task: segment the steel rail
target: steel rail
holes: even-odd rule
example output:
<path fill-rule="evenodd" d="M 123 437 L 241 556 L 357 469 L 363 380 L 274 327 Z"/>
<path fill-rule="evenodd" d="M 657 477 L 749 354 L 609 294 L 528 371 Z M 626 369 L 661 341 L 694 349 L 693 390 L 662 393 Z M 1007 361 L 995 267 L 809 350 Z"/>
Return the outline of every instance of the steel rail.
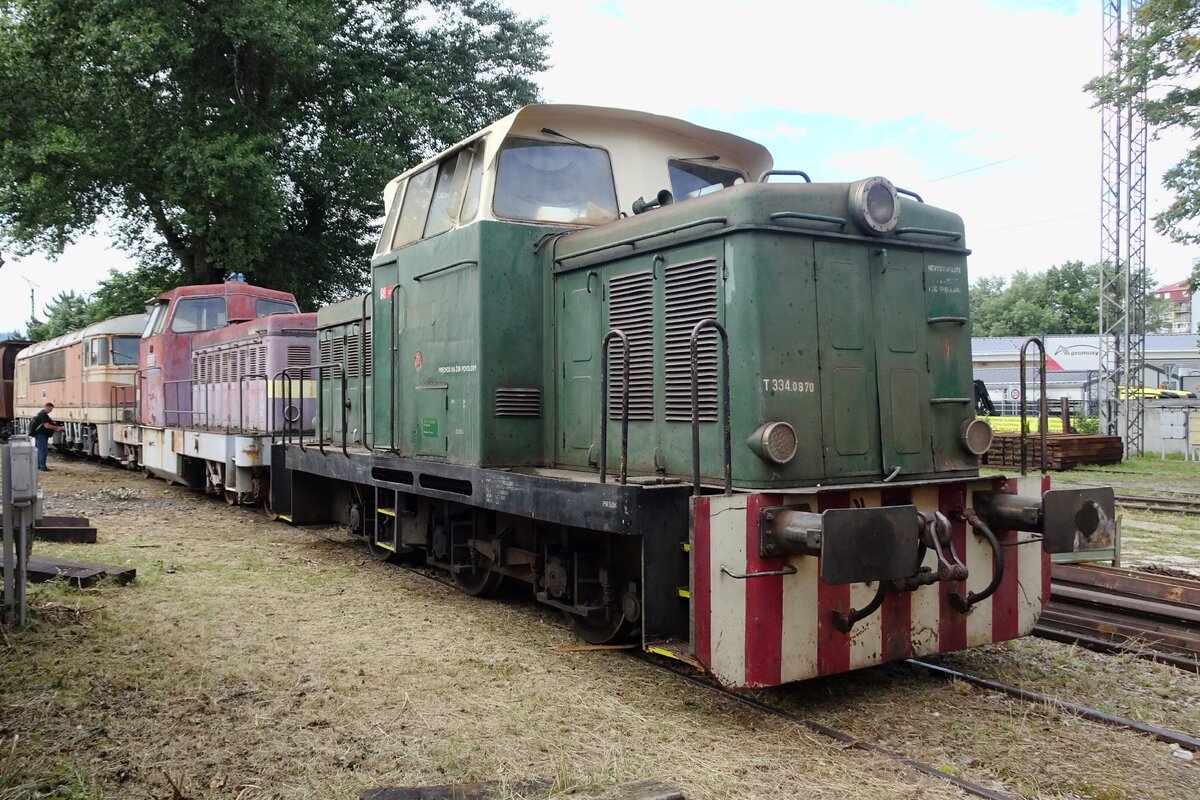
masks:
<path fill-rule="evenodd" d="M 639 652 L 630 652 L 634 657 L 646 664 L 666 671 L 692 685 L 707 689 L 755 710 L 785 719 L 810 731 L 842 743 L 848 747 L 861 750 L 879 755 L 927 775 L 947 782 L 971 795 L 992 800 L 1018 800 L 1020 795 L 988 788 L 968 780 L 943 772 L 937 768 L 874 743 L 832 728 L 789 711 L 771 705 L 762 701 L 723 688 L 703 678 L 678 671 L 662 664 L 658 664 Z"/>
<path fill-rule="evenodd" d="M 1079 716 L 1092 721 L 1145 734 L 1165 743 L 1176 744 L 1193 752 L 1200 751 L 1200 739 L 1185 733 L 1140 722 L 1067 701 L 1060 700 L 1040 693 L 1011 686 L 975 676 L 946 667 L 914 659 L 908 659 L 907 663 L 925 670 L 940 677 L 960 680 L 991 691 L 996 691 L 1032 703 L 1050 706 Z"/>
<path fill-rule="evenodd" d="M 1129 510 L 1148 511 L 1153 513 L 1170 514 L 1177 514 L 1193 516 L 1200 515 L 1200 507 L 1176 506 L 1159 506 L 1142 503 L 1136 503 L 1122 502 L 1118 501 L 1118 505 L 1125 509 Z"/>
<path fill-rule="evenodd" d="M 876 744 L 750 697 L 727 690 L 704 678 L 682 672 L 654 659 L 639 649 L 631 649 L 624 652 L 645 665 L 668 673 L 692 685 L 720 694 L 728 699 L 758 711 L 785 719 L 804 728 L 853 748 L 876 754 L 927 775 L 949 783 L 971 795 L 989 800 L 1020 800 L 1020 795 L 991 789 L 965 779 L 946 773 L 935 767 Z M 452 582 L 422 571 L 414 565 L 397 564 L 404 570 L 449 588 L 458 590 Z M 343 544 L 331 539 L 326 539 L 337 544 Z"/>

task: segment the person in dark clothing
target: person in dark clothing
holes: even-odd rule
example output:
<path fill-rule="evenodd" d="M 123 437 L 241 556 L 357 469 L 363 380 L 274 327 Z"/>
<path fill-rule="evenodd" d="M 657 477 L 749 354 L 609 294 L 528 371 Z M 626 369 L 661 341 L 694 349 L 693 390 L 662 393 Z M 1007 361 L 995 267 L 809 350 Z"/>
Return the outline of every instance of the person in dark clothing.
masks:
<path fill-rule="evenodd" d="M 46 403 L 41 411 L 33 418 L 30 428 L 30 434 L 34 439 L 37 451 L 38 469 L 42 471 L 49 471 L 46 465 L 49 438 L 56 432 L 63 430 L 63 426 L 56 423 L 50 418 L 50 413 L 54 408 L 53 403 Z"/>

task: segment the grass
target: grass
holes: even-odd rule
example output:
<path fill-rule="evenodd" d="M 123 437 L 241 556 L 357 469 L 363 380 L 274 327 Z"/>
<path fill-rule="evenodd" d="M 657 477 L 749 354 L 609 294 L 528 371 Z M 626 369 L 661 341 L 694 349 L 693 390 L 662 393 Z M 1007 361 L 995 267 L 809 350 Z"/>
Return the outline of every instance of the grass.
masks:
<path fill-rule="evenodd" d="M 172 781 L 187 798 L 352 798 L 371 786 L 433 784 L 457 781 L 553 779 L 543 797 L 568 797 L 574 789 L 651 776 L 684 789 L 690 798 L 814 797 L 959 798 L 951 786 L 747 709 L 616 653 L 562 653 L 552 648 L 574 641 L 556 614 L 526 601 L 479 602 L 407 572 L 375 563 L 335 528 L 295 529 L 160 483 L 85 465 L 68 464 L 47 479 L 49 512 L 90 511 L 102 537 L 98 545 L 38 545 L 38 549 L 77 559 L 131 564 L 139 570 L 134 584 L 79 591 L 51 583 L 31 591 L 35 623 L 28 631 L 7 633 L 0 656 L 0 798 L 172 798 Z M 987 785 L 998 783 L 1040 797 L 1194 797 L 1200 790 L 1200 770 L 1171 757 L 1164 745 L 892 666 L 773 690 L 764 695 L 801 713 Z M 1151 664 L 1107 657 L 1033 640 L 966 653 L 952 663 L 1065 698 L 1195 731 L 1200 679 Z M 116 483 L 139 495 L 114 501 L 98 489 Z"/>

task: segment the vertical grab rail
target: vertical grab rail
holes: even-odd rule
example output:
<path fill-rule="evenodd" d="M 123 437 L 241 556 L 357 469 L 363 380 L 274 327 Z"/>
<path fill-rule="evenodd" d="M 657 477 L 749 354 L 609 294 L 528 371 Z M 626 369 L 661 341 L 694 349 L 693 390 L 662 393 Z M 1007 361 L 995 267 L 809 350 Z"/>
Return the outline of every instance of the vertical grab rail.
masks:
<path fill-rule="evenodd" d="M 359 381 L 361 438 L 362 444 L 368 453 L 373 452 L 373 448 L 367 437 L 367 402 L 366 373 L 367 369 L 366 338 L 367 325 L 366 320 L 367 300 L 373 298 L 371 292 L 363 295 L 361 303 L 359 335 L 358 339 L 359 351 L 358 377 Z"/>
<path fill-rule="evenodd" d="M 697 323 L 691 332 L 690 341 L 691 371 L 692 446 L 693 466 L 693 496 L 699 496 L 701 492 L 700 481 L 701 466 L 700 447 L 699 402 L 699 357 L 698 353 L 699 335 L 703 330 L 712 329 L 718 333 L 721 343 L 721 372 L 724 472 L 724 495 L 732 495 L 731 436 L 731 423 L 728 338 L 725 329 L 716 319 L 708 318 Z"/>
<path fill-rule="evenodd" d="M 623 348 L 621 436 L 621 450 L 619 484 L 627 485 L 629 402 L 630 348 L 628 336 L 621 329 L 612 329 L 602 339 L 601 370 L 602 413 L 600 427 L 600 483 L 606 483 L 607 463 L 607 439 L 609 411 L 608 375 L 609 355 L 609 345 L 614 338 L 619 338 Z"/>
<path fill-rule="evenodd" d="M 1030 344 L 1036 344 L 1040 354 L 1039 363 L 1039 420 L 1041 455 L 1040 461 L 1042 474 L 1047 474 L 1047 439 L 1048 413 L 1046 395 L 1046 355 L 1044 343 L 1038 337 L 1030 337 L 1021 346 L 1020 355 L 1021 407 L 1020 430 L 1021 476 L 1027 475 L 1027 450 L 1026 415 L 1027 402 L 1026 385 L 1027 380 L 1026 369 L 1027 350 Z"/>
<path fill-rule="evenodd" d="M 275 400 L 272 396 L 282 376 L 283 372 L 282 370 L 276 373 L 274 377 L 270 379 L 267 392 L 268 400 L 267 399 L 266 419 L 270 436 L 271 444 L 276 444 Z M 281 431 L 281 440 L 286 435 L 286 431 Z M 283 443 L 287 443 L 285 439 Z"/>
<path fill-rule="evenodd" d="M 389 398 L 389 452 L 397 454 L 395 431 L 396 404 L 399 394 L 396 387 L 396 364 L 398 353 L 398 331 L 399 325 L 397 308 L 395 300 L 397 290 L 402 288 L 400 283 L 392 284 L 388 291 L 389 307 L 389 340 L 390 348 L 389 371 L 389 383 L 385 393 Z"/>

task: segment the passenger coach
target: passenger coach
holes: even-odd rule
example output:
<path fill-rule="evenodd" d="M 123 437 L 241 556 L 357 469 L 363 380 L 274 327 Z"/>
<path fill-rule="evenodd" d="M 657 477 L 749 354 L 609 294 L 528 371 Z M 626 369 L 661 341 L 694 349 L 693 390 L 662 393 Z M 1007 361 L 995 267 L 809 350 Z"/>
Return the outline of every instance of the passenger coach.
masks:
<path fill-rule="evenodd" d="M 32 419 L 48 401 L 55 404 L 54 419 L 64 425 L 64 430 L 54 435 L 52 442 L 59 448 L 99 458 L 116 458 L 121 453 L 114 440 L 115 427 L 123 423 L 132 423 L 134 416 L 132 401 L 138 370 L 138 351 L 139 335 L 146 319 L 145 315 L 130 315 L 110 319 L 62 336 L 36 343 L 22 350 L 16 357 L 15 400 L 19 431 L 26 432 Z"/>

